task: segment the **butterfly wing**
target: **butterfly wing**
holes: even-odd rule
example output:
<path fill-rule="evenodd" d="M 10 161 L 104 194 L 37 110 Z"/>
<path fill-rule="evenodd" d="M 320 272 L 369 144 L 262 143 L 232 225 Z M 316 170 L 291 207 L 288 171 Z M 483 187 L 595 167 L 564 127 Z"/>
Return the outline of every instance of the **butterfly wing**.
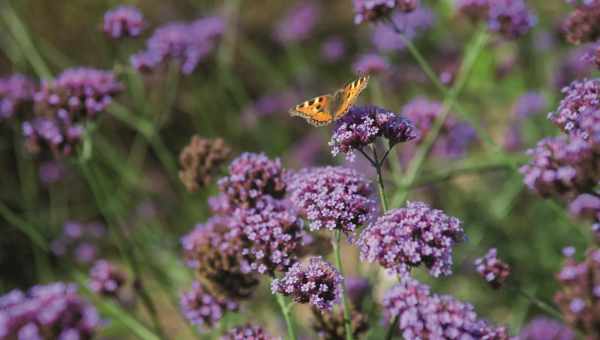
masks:
<path fill-rule="evenodd" d="M 331 107 L 333 96 L 329 95 L 323 95 L 304 102 L 296 106 L 289 111 L 291 116 L 298 116 L 303 118 L 312 125 L 317 126 L 322 126 L 330 124 L 333 120 L 333 115 L 331 109 Z"/>
<path fill-rule="evenodd" d="M 340 119 L 347 113 L 351 106 L 355 104 L 359 96 L 363 90 L 367 87 L 369 76 L 364 76 L 354 81 L 349 83 L 335 93 L 335 99 L 334 101 L 336 104 L 333 111 L 334 113 L 334 120 Z"/>

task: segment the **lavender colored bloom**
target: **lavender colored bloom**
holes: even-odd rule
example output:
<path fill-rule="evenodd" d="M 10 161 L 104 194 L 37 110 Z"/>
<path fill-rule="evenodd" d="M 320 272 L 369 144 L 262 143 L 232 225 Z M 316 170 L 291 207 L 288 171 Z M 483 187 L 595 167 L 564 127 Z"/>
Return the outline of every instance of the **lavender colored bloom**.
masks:
<path fill-rule="evenodd" d="M 319 20 L 320 13 L 320 9 L 315 2 L 306 1 L 292 8 L 288 12 L 277 25 L 274 34 L 274 38 L 278 41 L 282 43 L 298 42 L 303 41 L 309 38 Z"/>
<path fill-rule="evenodd" d="M 46 186 L 59 182 L 65 177 L 66 169 L 65 164 L 59 161 L 55 160 L 50 160 L 52 161 L 47 161 L 40 164 L 39 169 L 39 177 L 41 182 Z"/>
<path fill-rule="evenodd" d="M 311 230 L 319 230 L 325 228 L 330 230 L 339 229 L 348 234 L 353 233 L 356 228 L 365 223 L 373 212 L 375 203 L 371 198 L 372 192 L 369 181 L 352 169 L 330 166 L 302 170 L 290 177 L 289 188 L 291 194 L 290 199 L 308 221 Z"/>
<path fill-rule="evenodd" d="M 244 209 L 245 208 L 236 209 L 232 217 L 232 232 L 241 238 L 242 245 L 241 254 L 243 258 L 242 265 L 242 272 L 256 272 L 263 274 L 274 275 L 275 271 L 284 271 L 296 262 L 296 256 L 301 247 L 304 236 L 302 222 L 288 204 L 265 196 L 252 208 Z"/>
<path fill-rule="evenodd" d="M 360 250 L 361 261 L 377 262 L 390 272 L 405 277 L 409 276 L 411 269 L 422 265 L 429 269 L 429 273 L 434 277 L 447 276 L 452 273 L 452 249 L 455 244 L 462 241 L 465 235 L 459 219 L 445 215 L 441 210 L 431 209 L 427 204 L 420 202 L 409 202 L 405 208 L 393 209 L 369 225 L 361 234 L 357 243 Z"/>
<path fill-rule="evenodd" d="M 566 95 L 561 101 L 556 111 L 549 113 L 548 117 L 551 121 L 562 129 L 566 133 L 570 135 L 577 135 L 581 133 L 580 124 L 581 117 L 591 112 L 600 110 L 600 79 L 587 80 L 575 81 L 561 91 Z"/>
<path fill-rule="evenodd" d="M 561 89 L 576 80 L 588 77 L 591 75 L 596 66 L 589 57 L 590 53 L 595 53 L 595 44 L 587 44 L 569 51 L 567 55 L 563 58 L 554 76 L 554 85 Z"/>
<path fill-rule="evenodd" d="M 341 297 L 343 278 L 334 266 L 324 260 L 320 257 L 311 257 L 306 264 L 298 262 L 291 267 L 282 278 L 273 280 L 271 288 L 273 294 L 280 294 L 291 297 L 297 303 L 309 303 L 320 310 L 331 310 L 334 304 L 339 303 Z"/>
<path fill-rule="evenodd" d="M 590 194 L 585 193 L 576 197 L 569 205 L 569 211 L 572 215 L 576 216 L 592 218 L 600 221 L 600 197 Z"/>
<path fill-rule="evenodd" d="M 359 75 L 372 75 L 382 73 L 390 68 L 389 64 L 383 57 L 378 54 L 371 53 L 359 56 L 354 63 L 352 67 L 354 72 Z"/>
<path fill-rule="evenodd" d="M 225 24 L 222 18 L 216 16 L 198 19 L 190 23 L 176 22 L 164 25 L 156 29 L 153 34 L 146 43 L 146 49 L 136 54 L 131 57 L 131 63 L 134 68 L 143 71 L 153 71 L 170 60 L 176 61 L 180 63 L 180 69 L 183 74 L 190 74 L 195 70 L 199 63 L 205 59 L 214 49 L 218 40 L 222 35 L 225 29 Z"/>
<path fill-rule="evenodd" d="M 324 41 L 321 46 L 321 55 L 322 59 L 328 63 L 334 63 L 342 59 L 346 54 L 346 44 L 342 38 L 336 36 L 332 36 Z"/>
<path fill-rule="evenodd" d="M 507 330 L 503 327 L 495 327 L 478 317 L 472 305 L 460 301 L 448 295 L 438 295 L 432 294 L 429 287 L 411 278 L 406 278 L 403 282 L 393 287 L 385 294 L 383 302 L 384 316 L 389 324 L 394 318 L 398 318 L 398 329 L 404 339 L 473 339 L 508 340 Z"/>
<path fill-rule="evenodd" d="M 435 19 L 435 14 L 428 8 L 424 7 L 420 7 L 414 11 L 409 13 L 405 13 L 398 11 L 394 12 L 391 18 L 397 28 L 401 31 L 405 38 L 412 40 L 416 38 L 420 33 L 425 31 L 431 27 Z M 385 25 L 377 25 L 373 31 L 372 40 L 377 49 L 384 52 L 390 52 L 402 50 L 406 47 L 404 41 L 390 24 Z"/>
<path fill-rule="evenodd" d="M 493 288 L 497 289 L 501 287 L 507 279 L 510 274 L 510 266 L 501 260 L 497 256 L 497 248 L 491 248 L 484 257 L 476 259 L 475 266 L 477 271 Z"/>
<path fill-rule="evenodd" d="M 455 6 L 458 12 L 463 15 L 473 20 L 485 20 L 489 17 L 490 0 L 455 0 Z"/>
<path fill-rule="evenodd" d="M 600 315 L 597 310 L 600 310 L 600 249 L 588 249 L 585 260 L 581 262 L 577 262 L 573 257 L 567 257 L 562 269 L 558 272 L 556 276 L 561 288 L 555 295 L 554 299 L 563 315 L 563 319 L 570 327 L 579 329 L 585 334 L 597 334 L 597 326 L 600 321 Z"/>
<path fill-rule="evenodd" d="M 228 312 L 236 312 L 239 308 L 238 303 L 230 299 L 217 296 L 211 293 L 200 282 L 193 282 L 191 290 L 181 294 L 180 302 L 183 313 L 190 323 L 196 325 L 202 330 L 207 330 L 215 326 L 224 316 Z"/>
<path fill-rule="evenodd" d="M 354 20 L 355 24 L 360 24 L 366 22 L 375 22 L 381 20 L 387 16 L 396 8 L 397 4 L 397 0 L 353 0 L 354 9 L 355 15 Z"/>
<path fill-rule="evenodd" d="M 516 340 L 575 340 L 575 333 L 565 325 L 562 322 L 544 317 L 537 317 L 529 322 L 521 331 Z"/>
<path fill-rule="evenodd" d="M 79 263 L 85 264 L 89 264 L 95 260 L 98 252 L 98 247 L 106 232 L 105 228 L 102 224 L 96 223 L 84 223 L 76 221 L 66 221 L 63 227 L 63 234 L 51 242 L 51 249 L 54 255 L 68 259 L 72 259 Z"/>
<path fill-rule="evenodd" d="M 508 151 L 516 151 L 520 150 L 523 146 L 523 142 L 522 129 L 521 122 L 512 122 L 506 130 L 504 136 L 504 149 Z"/>
<path fill-rule="evenodd" d="M 518 119 L 524 119 L 545 111 L 548 105 L 548 102 L 545 96 L 541 92 L 530 91 L 519 97 L 513 108 L 513 115 Z"/>
<path fill-rule="evenodd" d="M 47 117 L 38 116 L 29 121 L 25 121 L 22 125 L 22 131 L 27 149 L 32 153 L 39 153 L 43 148 L 47 148 L 55 154 L 67 156 L 72 154 L 76 145 L 80 143 L 83 132 L 83 126 L 76 124 L 72 124 L 59 119 L 55 119 Z"/>
<path fill-rule="evenodd" d="M 395 144 L 412 140 L 416 138 L 418 134 L 415 127 L 411 121 L 385 109 L 374 106 L 364 106 L 366 107 L 353 106 L 343 118 L 339 120 L 329 143 L 332 149 L 333 157 L 341 153 L 345 154 L 347 159 L 351 161 L 355 158 L 354 150 L 360 150 L 376 141 L 377 136 L 386 138 L 391 146 Z"/>
<path fill-rule="evenodd" d="M 279 159 L 271 160 L 264 154 L 244 153 L 230 163 L 229 170 L 229 175 L 219 180 L 218 184 L 221 192 L 227 196 L 231 204 L 237 206 L 252 207 L 261 196 L 269 195 L 275 198 L 282 198 L 286 191 L 285 172 Z"/>
<path fill-rule="evenodd" d="M 138 37 L 142 32 L 145 27 L 145 23 L 143 15 L 136 7 L 130 6 L 120 6 L 112 10 L 107 11 L 104 16 L 103 30 L 105 34 L 111 38 L 116 39 L 127 37 Z"/>
<path fill-rule="evenodd" d="M 582 3 L 574 5 L 578 5 L 565 19 L 562 24 L 562 29 L 566 36 L 567 41 L 573 44 L 577 44 L 597 41 L 600 36 L 600 27 L 597 22 L 600 18 L 600 2 L 596 1 L 585 1 Z"/>
<path fill-rule="evenodd" d="M 97 260 L 90 271 L 90 280 L 89 287 L 94 292 L 101 295 L 118 298 L 123 287 L 127 280 L 126 274 L 124 273 L 113 264 L 105 260 Z"/>
<path fill-rule="evenodd" d="M 244 325 L 236 327 L 228 331 L 225 335 L 221 337 L 221 340 L 274 340 L 276 339 L 267 332 L 260 326 L 249 324 Z"/>
<path fill-rule="evenodd" d="M 537 18 L 531 11 L 524 0 L 495 0 L 489 2 L 489 20 L 488 25 L 491 30 L 499 33 L 507 39 L 515 39 L 528 33 L 537 22 Z"/>
<path fill-rule="evenodd" d="M 51 283 L 53 284 L 34 286 L 26 294 L 18 290 L 14 290 L 0 297 L 0 339 L 92 339 L 97 329 L 101 326 L 101 321 L 94 307 L 82 299 L 77 293 L 77 289 L 74 284 L 60 283 Z"/>
<path fill-rule="evenodd" d="M 366 297 L 371 293 L 372 287 L 368 279 L 360 277 L 345 277 L 345 283 L 346 293 L 352 305 L 359 309 Z"/>
<path fill-rule="evenodd" d="M 530 163 L 521 167 L 520 171 L 524 176 L 524 182 L 530 189 L 545 197 L 552 195 L 563 194 L 571 192 L 584 191 L 595 186 L 600 179 L 600 175 L 597 170 L 600 166 L 600 156 L 597 149 L 581 138 L 564 136 L 547 138 L 540 141 L 535 148 L 528 150 L 528 154 L 532 157 Z"/>
<path fill-rule="evenodd" d="M 0 78 L 0 121 L 11 118 L 21 110 L 23 110 L 26 105 L 31 103 L 32 101 L 35 89 L 33 82 L 24 76 L 19 74 L 15 74 L 8 77 Z"/>

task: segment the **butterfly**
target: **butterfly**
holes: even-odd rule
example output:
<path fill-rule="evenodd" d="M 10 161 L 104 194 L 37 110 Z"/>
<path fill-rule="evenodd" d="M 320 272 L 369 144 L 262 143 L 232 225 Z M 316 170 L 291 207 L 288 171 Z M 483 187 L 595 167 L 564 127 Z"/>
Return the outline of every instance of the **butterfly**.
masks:
<path fill-rule="evenodd" d="M 314 126 L 324 126 L 345 116 L 351 107 L 356 101 L 361 92 L 367 87 L 369 76 L 365 76 L 347 84 L 341 89 L 337 90 L 334 94 L 330 94 L 319 96 L 295 106 L 289 112 L 291 116 L 298 116 L 303 118 L 310 124 Z"/>

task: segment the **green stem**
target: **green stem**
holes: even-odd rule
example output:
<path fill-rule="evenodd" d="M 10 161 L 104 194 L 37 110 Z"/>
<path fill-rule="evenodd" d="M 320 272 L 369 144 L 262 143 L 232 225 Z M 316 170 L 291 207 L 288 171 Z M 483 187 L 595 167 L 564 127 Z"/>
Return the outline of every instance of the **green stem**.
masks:
<path fill-rule="evenodd" d="M 378 159 L 376 148 L 372 143 L 371 148 L 373 152 L 374 160 L 374 166 L 377 174 L 378 184 L 378 190 L 383 213 L 388 211 L 388 202 L 385 193 L 384 180 L 383 182 L 382 169 L 383 163 L 386 159 Z"/>
<path fill-rule="evenodd" d="M 385 337 L 385 340 L 391 340 L 396 330 L 399 320 L 399 315 L 396 315 L 393 320 L 389 327 Z"/>
<path fill-rule="evenodd" d="M 286 304 L 284 296 L 280 294 L 275 294 L 278 303 L 282 312 L 287 325 L 287 328 L 289 340 L 296 340 L 297 338 L 295 327 L 292 318 L 291 319 L 290 307 Z"/>
<path fill-rule="evenodd" d="M 521 295 L 537 306 L 539 308 L 549 314 L 559 319 L 559 320 L 563 320 L 563 317 L 561 313 L 557 309 L 545 302 L 539 299 L 520 288 L 518 287 L 513 287 L 513 289 L 517 291 L 517 293 Z"/>
<path fill-rule="evenodd" d="M 344 320 L 344 325 L 346 337 L 346 340 L 354 340 L 351 321 L 351 316 L 350 305 L 348 300 L 346 296 L 346 290 L 345 283 L 342 283 L 342 297 Z M 337 268 L 341 276 L 343 276 L 343 269 L 341 257 L 340 241 L 341 241 L 341 230 L 336 230 L 334 234 L 334 240 L 332 240 L 332 244 L 334 249 L 335 259 Z"/>

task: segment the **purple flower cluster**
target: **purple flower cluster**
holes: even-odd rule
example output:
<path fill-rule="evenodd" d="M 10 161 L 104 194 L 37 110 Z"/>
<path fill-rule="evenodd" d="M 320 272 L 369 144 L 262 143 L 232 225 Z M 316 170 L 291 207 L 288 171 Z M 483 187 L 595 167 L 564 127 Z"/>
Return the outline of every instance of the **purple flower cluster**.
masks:
<path fill-rule="evenodd" d="M 397 317 L 399 330 L 404 339 L 473 339 L 508 340 L 507 330 L 503 327 L 495 327 L 478 317 L 472 305 L 459 301 L 448 295 L 440 295 L 432 294 L 429 287 L 413 279 L 407 278 L 401 283 L 390 289 L 384 296 L 383 305 L 385 319 L 390 323 Z"/>
<path fill-rule="evenodd" d="M 532 116 L 536 114 L 544 112 L 548 106 L 548 101 L 544 94 L 540 92 L 533 91 L 529 91 L 518 98 L 514 106 L 513 110 L 513 114 L 515 118 L 520 119 L 524 119 Z"/>
<path fill-rule="evenodd" d="M 369 295 L 373 288 L 370 283 L 368 279 L 360 277 L 352 277 L 345 277 L 345 290 L 348 297 L 353 306 L 359 308 L 364 300 Z"/>
<path fill-rule="evenodd" d="M 26 106 L 32 102 L 35 89 L 34 83 L 26 77 L 20 74 L 15 74 L 8 77 L 0 78 L 0 121 L 8 119 L 26 108 Z"/>
<path fill-rule="evenodd" d="M 278 199 L 283 197 L 286 192 L 285 172 L 279 159 L 271 160 L 264 154 L 243 153 L 230 164 L 229 169 L 229 175 L 219 180 L 218 184 L 221 192 L 227 196 L 231 204 L 235 206 L 252 207 L 261 196 L 268 195 Z"/>
<path fill-rule="evenodd" d="M 101 326 L 101 321 L 94 307 L 86 302 L 78 295 L 76 285 L 64 283 L 53 283 L 46 285 L 34 286 L 26 293 L 19 290 L 14 290 L 0 297 L 0 339 L 78 339 L 85 340 L 92 339 L 96 331 Z"/>
<path fill-rule="evenodd" d="M 343 278 L 334 266 L 324 260 L 320 257 L 311 257 L 306 264 L 298 262 L 289 269 L 282 278 L 273 280 L 271 287 L 273 294 L 279 293 L 286 296 L 290 296 L 296 303 L 309 303 L 320 310 L 331 310 L 334 304 L 338 304 L 341 297 Z"/>
<path fill-rule="evenodd" d="M 302 3 L 290 9 L 288 13 L 280 20 L 274 32 L 274 39 L 282 43 L 299 42 L 309 38 L 319 20 L 320 13 L 320 9 L 315 2 L 309 1 L 303 1 Z"/>
<path fill-rule="evenodd" d="M 290 199 L 299 210 L 302 216 L 308 219 L 310 230 L 319 230 L 324 228 L 330 230 L 338 229 L 348 234 L 353 233 L 355 229 L 367 222 L 374 210 L 375 202 L 371 199 L 372 191 L 369 181 L 353 170 L 348 168 L 327 166 L 318 168 L 303 169 L 291 176 L 289 183 Z"/>
<path fill-rule="evenodd" d="M 273 340 L 277 339 L 273 337 L 260 326 L 249 324 L 244 325 L 236 327 L 230 330 L 224 335 L 221 338 L 221 340 Z"/>
<path fill-rule="evenodd" d="M 343 118 L 339 120 L 329 143 L 332 149 L 332 154 L 335 156 L 341 153 L 345 154 L 347 159 L 351 161 L 355 158 L 353 150 L 360 150 L 369 145 L 375 142 L 378 137 L 386 138 L 391 148 L 395 144 L 412 140 L 418 137 L 416 129 L 411 121 L 385 109 L 374 106 L 353 106 Z"/>
<path fill-rule="evenodd" d="M 325 40 L 321 45 L 321 56 L 324 61 L 328 63 L 334 63 L 342 59 L 346 54 L 346 44 L 342 38 L 336 36 L 332 36 Z"/>
<path fill-rule="evenodd" d="M 562 60 L 554 76 L 554 80 L 555 86 L 562 89 L 564 87 L 569 85 L 572 81 L 588 77 L 591 75 L 596 66 L 589 56 L 595 53 L 596 47 L 595 49 L 596 44 L 586 44 L 574 49 L 570 50 Z"/>
<path fill-rule="evenodd" d="M 374 75 L 382 73 L 388 70 L 391 67 L 385 58 L 378 54 L 372 53 L 369 53 L 358 56 L 352 66 L 354 73 L 358 75 Z"/>
<path fill-rule="evenodd" d="M 106 260 L 97 260 L 90 271 L 90 281 L 89 285 L 91 290 L 95 293 L 110 297 L 118 298 L 127 280 L 127 275 L 113 264 Z"/>
<path fill-rule="evenodd" d="M 51 244 L 51 251 L 57 256 L 67 259 L 73 259 L 77 262 L 83 264 L 90 264 L 95 260 L 98 254 L 98 244 L 103 239 L 106 234 L 106 229 L 102 224 L 93 222 L 91 223 L 85 223 L 74 221 L 69 221 L 64 224 L 62 235 L 56 239 Z"/>
<path fill-rule="evenodd" d="M 241 239 L 242 271 L 273 275 L 275 271 L 284 271 L 296 262 L 296 254 L 302 245 L 304 236 L 302 221 L 289 205 L 281 201 L 266 197 L 258 201 L 253 208 L 245 208 L 236 209 L 232 216 L 231 229 L 232 237 L 237 237 Z"/>
<path fill-rule="evenodd" d="M 590 249 L 587 253 L 584 261 L 578 263 L 572 256 L 572 254 L 566 254 L 567 258 L 563 267 L 557 275 L 557 279 L 561 285 L 561 289 L 556 293 L 554 298 L 562 313 L 565 321 L 569 326 L 579 329 L 585 334 L 598 334 L 598 325 L 600 322 L 600 301 L 600 249 Z"/>
<path fill-rule="evenodd" d="M 489 5 L 489 20 L 488 25 L 491 30 L 499 33 L 507 39 L 514 39 L 522 36 L 529 32 L 538 20 L 528 7 L 525 0 L 492 0 Z"/>
<path fill-rule="evenodd" d="M 491 248 L 484 257 L 476 259 L 475 263 L 475 267 L 477 271 L 485 280 L 488 283 L 494 288 L 497 289 L 501 287 L 507 279 L 510 274 L 510 266 L 501 260 L 497 256 L 497 248 Z"/>
<path fill-rule="evenodd" d="M 234 312 L 239 309 L 239 305 L 233 300 L 227 298 L 223 298 L 212 294 L 200 282 L 193 282 L 191 290 L 184 293 L 181 296 L 180 302 L 182 310 L 185 316 L 192 324 L 196 325 L 203 330 L 210 328 L 217 324 L 223 317 L 226 312 Z"/>
<path fill-rule="evenodd" d="M 406 47 L 404 41 L 399 35 L 394 28 L 399 29 L 404 37 L 411 40 L 416 38 L 420 33 L 425 31 L 430 28 L 435 20 L 435 14 L 428 8 L 424 7 L 420 7 L 409 13 L 398 11 L 394 12 L 390 19 L 393 21 L 395 28 L 389 25 L 377 25 L 373 31 L 372 40 L 374 45 L 380 50 L 384 52 L 390 52 L 402 50 Z"/>
<path fill-rule="evenodd" d="M 528 154 L 533 158 L 528 164 L 521 167 L 520 171 L 524 176 L 524 182 L 530 189 L 545 197 L 552 195 L 558 195 L 586 190 L 593 187 L 600 179 L 600 175 L 597 170 L 600 166 L 600 156 L 598 147 L 580 138 L 571 138 L 569 135 L 542 139 L 534 149 L 528 150 Z"/>
<path fill-rule="evenodd" d="M 353 0 L 354 9 L 355 15 L 354 20 L 355 24 L 360 24 L 366 22 L 375 22 L 380 20 L 386 17 L 396 8 L 397 4 L 397 0 Z"/>
<path fill-rule="evenodd" d="M 600 20 L 600 2 L 596 1 L 584 1 L 583 3 L 577 4 L 573 3 L 576 7 L 565 19 L 562 24 L 562 29 L 568 41 L 573 44 L 577 44 L 597 41 L 600 36 L 600 26 L 597 21 Z"/>
<path fill-rule="evenodd" d="M 466 123 L 458 121 L 450 115 L 446 119 L 440 131 L 439 137 L 434 145 L 433 152 L 434 154 L 447 157 L 457 157 L 465 153 L 468 147 L 476 137 L 474 129 Z M 425 139 L 427 134 L 430 132 L 437 117 L 442 113 L 443 107 L 442 103 L 424 98 L 416 98 L 405 105 L 401 112 L 401 115 L 413 121 L 419 131 L 419 136 L 416 141 L 420 143 Z"/>
<path fill-rule="evenodd" d="M 473 20 L 486 20 L 488 17 L 490 5 L 490 0 L 455 0 L 455 6 L 457 10 L 460 14 L 464 15 Z"/>
<path fill-rule="evenodd" d="M 548 117 L 551 121 L 562 129 L 567 135 L 577 135 L 581 133 L 580 123 L 581 117 L 596 111 L 600 111 L 600 79 L 595 79 L 589 80 L 585 80 L 573 82 L 561 91 L 566 95 L 561 101 L 556 111 L 550 113 Z"/>
<path fill-rule="evenodd" d="M 192 73 L 201 61 L 202 61 L 213 51 L 218 40 L 222 35 L 225 29 L 225 24 L 222 18 L 214 16 L 199 19 L 190 23 L 176 22 L 164 25 L 156 29 L 153 34 L 146 42 L 146 49 L 136 54 L 131 57 L 131 64 L 135 68 L 142 71 L 153 71 L 170 60 L 178 61 L 182 73 L 187 75 Z"/>
<path fill-rule="evenodd" d="M 525 326 L 515 340 L 575 340 L 575 333 L 561 322 L 556 320 L 543 317 L 536 317 Z"/>
<path fill-rule="evenodd" d="M 422 265 L 429 269 L 429 273 L 435 277 L 451 275 L 452 271 L 452 249 L 455 244 L 462 241 L 465 235 L 459 219 L 445 215 L 442 211 L 430 208 L 427 204 L 420 202 L 409 202 L 405 208 L 391 210 L 371 224 L 361 233 L 358 242 L 361 260 L 371 262 L 377 262 L 392 273 L 400 275 L 404 277 L 409 276 L 412 268 Z"/>
<path fill-rule="evenodd" d="M 41 182 L 44 186 L 48 186 L 52 184 L 57 183 L 61 181 L 65 178 L 67 171 L 66 164 L 60 161 L 54 160 L 50 160 L 41 163 L 38 170 L 38 175 Z"/>
<path fill-rule="evenodd" d="M 145 23 L 143 15 L 136 7 L 130 6 L 120 6 L 116 8 L 108 11 L 104 14 L 103 31 L 104 33 L 111 38 L 116 39 L 127 37 L 138 37 L 142 32 L 145 27 Z"/>

